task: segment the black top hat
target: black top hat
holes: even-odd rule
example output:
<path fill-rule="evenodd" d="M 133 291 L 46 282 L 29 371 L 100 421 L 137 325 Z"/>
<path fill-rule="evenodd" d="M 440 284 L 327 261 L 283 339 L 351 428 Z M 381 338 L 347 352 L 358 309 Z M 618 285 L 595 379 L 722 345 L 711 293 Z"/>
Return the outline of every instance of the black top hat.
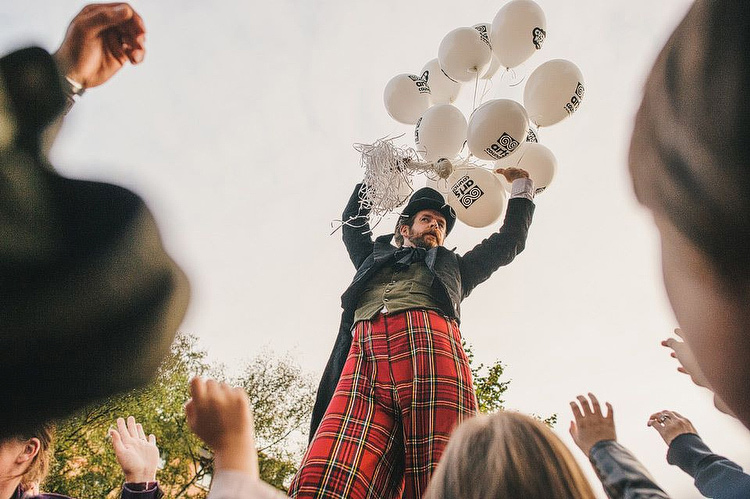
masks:
<path fill-rule="evenodd" d="M 447 204 L 442 194 L 436 190 L 429 187 L 424 187 L 414 192 L 405 208 L 402 211 L 401 217 L 407 218 L 423 210 L 434 210 L 442 214 L 446 221 L 446 236 L 450 233 L 455 223 L 456 217 L 454 210 Z"/>

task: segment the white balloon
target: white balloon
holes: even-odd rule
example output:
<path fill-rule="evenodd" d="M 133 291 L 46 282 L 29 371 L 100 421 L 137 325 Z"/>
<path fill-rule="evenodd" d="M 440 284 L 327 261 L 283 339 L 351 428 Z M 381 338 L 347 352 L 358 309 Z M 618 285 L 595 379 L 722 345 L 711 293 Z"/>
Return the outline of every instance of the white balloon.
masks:
<path fill-rule="evenodd" d="M 470 81 L 477 78 L 477 74 L 482 75 L 490 65 L 492 52 L 488 37 L 481 34 L 476 28 L 462 27 L 449 32 L 441 41 L 438 52 L 438 59 L 440 66 L 446 75 L 455 81 Z"/>
<path fill-rule="evenodd" d="M 438 191 L 445 197 L 447 197 L 450 191 L 447 183 L 447 179 L 439 178 L 435 180 L 428 178 L 426 182 L 426 186 Z"/>
<path fill-rule="evenodd" d="M 431 92 L 431 99 L 434 104 L 448 104 L 454 102 L 458 95 L 461 87 L 461 82 L 454 81 L 445 74 L 441 69 L 437 57 L 427 63 L 422 70 L 422 75 L 427 82 Z"/>
<path fill-rule="evenodd" d="M 536 133 L 533 128 L 529 128 L 527 132 L 527 136 L 525 141 L 519 145 L 517 149 L 511 154 L 494 162 L 494 169 L 500 168 L 517 167 L 524 150 L 529 143 L 537 143 L 538 141 Z M 501 176 L 501 183 L 505 177 Z"/>
<path fill-rule="evenodd" d="M 538 126 L 548 126 L 558 123 L 575 112 L 581 104 L 585 92 L 583 76 L 579 68 L 572 62 L 561 59 L 555 59 L 540 65 L 529 77 L 524 90 L 524 102 L 531 120 Z"/>
<path fill-rule="evenodd" d="M 481 160 L 495 160 L 503 158 L 513 153 L 526 139 L 529 123 L 525 109 L 517 102 L 507 99 L 497 99 L 488 101 L 475 110 L 469 120 L 467 132 L 468 147 L 472 154 Z"/>
<path fill-rule="evenodd" d="M 538 143 L 526 142 L 522 146 L 520 151 L 510 157 L 499 160 L 494 163 L 494 169 L 511 167 L 523 169 L 528 172 L 530 177 L 534 182 L 534 189 L 539 192 L 547 188 L 554 178 L 557 167 L 557 162 L 555 157 L 551 151 L 546 147 Z M 496 174 L 501 183 L 507 192 L 511 193 L 511 185 L 502 174 Z"/>
<path fill-rule="evenodd" d="M 415 136 L 416 150 L 425 161 L 434 162 L 441 158 L 452 159 L 459 153 L 466 139 L 467 127 L 467 122 L 462 112 L 456 107 L 450 104 L 440 104 L 430 107 L 418 121 L 415 128 Z"/>
<path fill-rule="evenodd" d="M 515 67 L 527 60 L 536 50 L 541 49 L 546 35 L 546 18 L 541 8 L 533 0 L 512 0 L 498 11 L 492 23 L 491 39 L 493 44 L 493 50 L 502 66 L 509 68 Z"/>
<path fill-rule="evenodd" d="M 483 79 L 490 79 L 495 76 L 499 69 L 500 69 L 501 65 L 497 57 L 493 54 L 491 62 L 489 67 L 481 77 Z"/>
<path fill-rule="evenodd" d="M 503 158 L 499 159 L 494 162 L 494 168 L 496 169 L 501 168 L 518 167 L 519 160 L 524 151 L 531 142 L 526 141 L 518 145 L 518 147 L 513 153 Z"/>
<path fill-rule="evenodd" d="M 534 188 L 538 192 L 547 188 L 554 179 L 557 167 L 557 161 L 554 155 L 546 146 L 536 143 L 528 143 L 518 163 L 517 167 L 528 172 L 530 177 L 534 182 Z"/>
<path fill-rule="evenodd" d="M 484 73 L 479 77 L 482 79 L 491 79 L 497 72 L 501 66 L 501 65 L 493 51 L 491 59 L 490 64 Z M 480 23 L 473 26 L 473 28 L 479 31 L 480 35 L 485 34 L 489 37 L 491 32 L 491 23 Z M 492 42 L 491 38 L 488 38 L 491 47 L 492 46 Z"/>
<path fill-rule="evenodd" d="M 422 114 L 428 109 L 431 104 L 430 93 L 430 88 L 425 79 L 420 76 L 408 74 L 401 74 L 392 78 L 385 87 L 384 96 L 384 102 L 386 109 L 391 117 L 397 121 L 404 124 L 415 124 Z"/>
<path fill-rule="evenodd" d="M 447 184 L 450 190 L 447 196 L 448 202 L 456 213 L 457 218 L 467 225 L 474 227 L 485 227 L 497 221 L 502 215 L 505 209 L 506 193 L 496 176 L 492 171 L 479 167 L 456 169 L 447 180 Z"/>

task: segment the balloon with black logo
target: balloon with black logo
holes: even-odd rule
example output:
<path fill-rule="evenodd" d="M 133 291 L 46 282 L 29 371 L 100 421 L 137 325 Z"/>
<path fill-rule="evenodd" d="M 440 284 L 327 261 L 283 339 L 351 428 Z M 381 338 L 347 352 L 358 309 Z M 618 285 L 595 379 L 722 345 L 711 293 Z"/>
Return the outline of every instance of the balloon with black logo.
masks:
<path fill-rule="evenodd" d="M 430 89 L 432 102 L 434 104 L 449 104 L 454 102 L 458 95 L 461 88 L 461 82 L 454 81 L 444 74 L 441 68 L 437 58 L 428 62 L 422 70 L 421 75 L 424 75 Z"/>
<path fill-rule="evenodd" d="M 419 120 L 415 128 L 415 138 L 416 150 L 425 161 L 434 162 L 441 158 L 453 159 L 459 153 L 466 139 L 467 127 L 467 122 L 462 112 L 456 107 L 450 104 L 438 104 L 429 108 Z"/>
<path fill-rule="evenodd" d="M 529 126 L 529 121 L 525 109 L 517 102 L 507 99 L 494 99 L 486 102 L 474 111 L 469 120 L 467 132 L 467 140 L 469 149 L 475 157 L 485 160 L 497 160 L 513 154 L 526 139 Z"/>
<path fill-rule="evenodd" d="M 493 168 L 502 168 L 515 167 L 526 171 L 534 182 L 534 188 L 538 193 L 546 189 L 551 183 L 555 176 L 557 168 L 557 161 L 552 151 L 542 144 L 526 142 L 522 151 L 513 156 L 513 161 L 496 161 Z M 511 183 L 507 182 L 502 174 L 497 174 L 501 183 L 507 192 L 511 192 Z"/>
<path fill-rule="evenodd" d="M 501 65 L 493 51 L 490 64 L 484 72 L 480 76 L 481 79 L 491 79 L 497 72 L 501 66 Z M 481 33 L 485 33 L 489 36 L 491 32 L 491 23 L 480 23 L 473 26 L 472 27 L 477 30 Z M 492 41 L 489 37 L 490 46 L 492 45 Z"/>
<path fill-rule="evenodd" d="M 541 49 L 546 35 L 546 18 L 541 8 L 533 0 L 512 0 L 499 10 L 492 23 L 491 38 L 494 52 L 502 66 L 512 68 L 517 66 L 531 57 L 537 50 Z"/>
<path fill-rule="evenodd" d="M 555 176 L 557 168 L 557 161 L 552 151 L 542 144 L 536 143 L 528 143 L 519 160 L 517 167 L 528 172 L 530 177 L 534 182 L 534 188 L 538 191 L 545 189 L 550 185 Z"/>
<path fill-rule="evenodd" d="M 401 74 L 392 78 L 387 84 L 384 91 L 384 103 L 387 111 L 392 118 L 401 123 L 414 125 L 431 104 L 430 88 L 426 80 L 421 76 L 406 74 Z"/>
<path fill-rule="evenodd" d="M 438 59 L 440 66 L 447 76 L 456 81 L 464 82 L 476 79 L 478 74 L 483 74 L 491 63 L 492 50 L 489 41 L 489 37 L 476 29 L 468 27 L 462 27 L 449 32 L 441 41 L 438 52 Z"/>
<path fill-rule="evenodd" d="M 557 123 L 571 115 L 579 108 L 584 96 L 584 82 L 581 70 L 572 62 L 562 59 L 555 59 L 540 65 L 529 77 L 524 89 L 524 102 L 530 118 L 537 126 L 549 126 Z"/>
<path fill-rule="evenodd" d="M 538 141 L 536 133 L 533 128 L 529 128 L 526 139 L 523 143 L 521 143 L 514 153 L 505 157 L 495 161 L 494 166 L 495 169 L 500 168 L 517 167 L 521 157 L 529 143 L 537 143 Z M 507 191 L 510 192 L 510 184 L 506 182 L 503 184 Z M 505 182 L 504 177 L 500 176 L 501 183 Z"/>
<path fill-rule="evenodd" d="M 487 226 L 497 221 L 502 215 L 505 209 L 506 201 L 506 192 L 493 172 L 482 167 L 469 167 L 455 170 L 447 179 L 447 184 L 449 191 L 447 195 L 448 203 L 454 210 L 458 219 L 467 225 L 478 228 Z"/>

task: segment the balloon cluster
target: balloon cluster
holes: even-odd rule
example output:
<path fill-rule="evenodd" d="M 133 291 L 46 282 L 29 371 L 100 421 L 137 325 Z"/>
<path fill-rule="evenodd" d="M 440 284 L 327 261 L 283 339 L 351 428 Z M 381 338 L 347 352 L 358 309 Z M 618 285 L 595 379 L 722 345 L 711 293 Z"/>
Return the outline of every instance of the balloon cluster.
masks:
<path fill-rule="evenodd" d="M 502 215 L 505 207 L 506 191 L 511 189 L 503 176 L 493 173 L 496 168 L 518 167 L 528 171 L 539 193 L 549 185 L 555 174 L 556 160 L 551 151 L 537 141 L 536 129 L 556 124 L 574 113 L 581 104 L 584 94 L 584 83 L 581 70 L 569 60 L 557 59 L 543 63 L 532 72 L 525 83 L 522 104 L 510 99 L 492 99 L 473 109 L 469 121 L 453 103 L 466 82 L 492 79 L 502 67 L 507 73 L 528 59 L 543 46 L 547 34 L 546 15 L 534 0 L 511 0 L 498 11 L 492 22 L 454 29 L 445 36 L 439 45 L 437 58 L 428 62 L 419 74 L 401 74 L 392 78 L 385 87 L 384 102 L 388 114 L 398 122 L 415 126 L 414 139 L 416 148 L 395 148 L 390 140 L 380 140 L 365 151 L 359 144 L 368 187 L 363 200 L 378 213 L 392 210 L 405 201 L 411 191 L 411 176 L 417 173 L 426 173 L 429 185 L 444 193 L 460 220 L 470 226 L 483 227 L 493 223 Z M 492 169 L 486 168 L 482 162 L 493 162 Z M 453 167 L 446 172 L 446 163 Z M 467 147 L 468 154 L 461 155 Z M 440 160 L 441 168 L 435 166 Z"/>

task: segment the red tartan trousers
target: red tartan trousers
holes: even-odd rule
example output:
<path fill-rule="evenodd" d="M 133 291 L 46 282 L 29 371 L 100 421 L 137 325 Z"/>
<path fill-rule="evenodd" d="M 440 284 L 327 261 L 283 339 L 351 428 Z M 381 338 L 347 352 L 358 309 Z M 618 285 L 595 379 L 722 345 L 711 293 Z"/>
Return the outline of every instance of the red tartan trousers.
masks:
<path fill-rule="evenodd" d="M 291 484 L 289 496 L 299 498 L 355 499 L 362 498 L 421 498 L 453 430 L 458 423 L 476 414 L 477 406 L 468 360 L 462 347 L 458 324 L 433 311 L 413 310 L 389 316 L 380 315 L 371 321 L 360 321 L 355 327 L 352 345 L 335 392 L 326 413 L 307 450 L 298 473 Z"/>

